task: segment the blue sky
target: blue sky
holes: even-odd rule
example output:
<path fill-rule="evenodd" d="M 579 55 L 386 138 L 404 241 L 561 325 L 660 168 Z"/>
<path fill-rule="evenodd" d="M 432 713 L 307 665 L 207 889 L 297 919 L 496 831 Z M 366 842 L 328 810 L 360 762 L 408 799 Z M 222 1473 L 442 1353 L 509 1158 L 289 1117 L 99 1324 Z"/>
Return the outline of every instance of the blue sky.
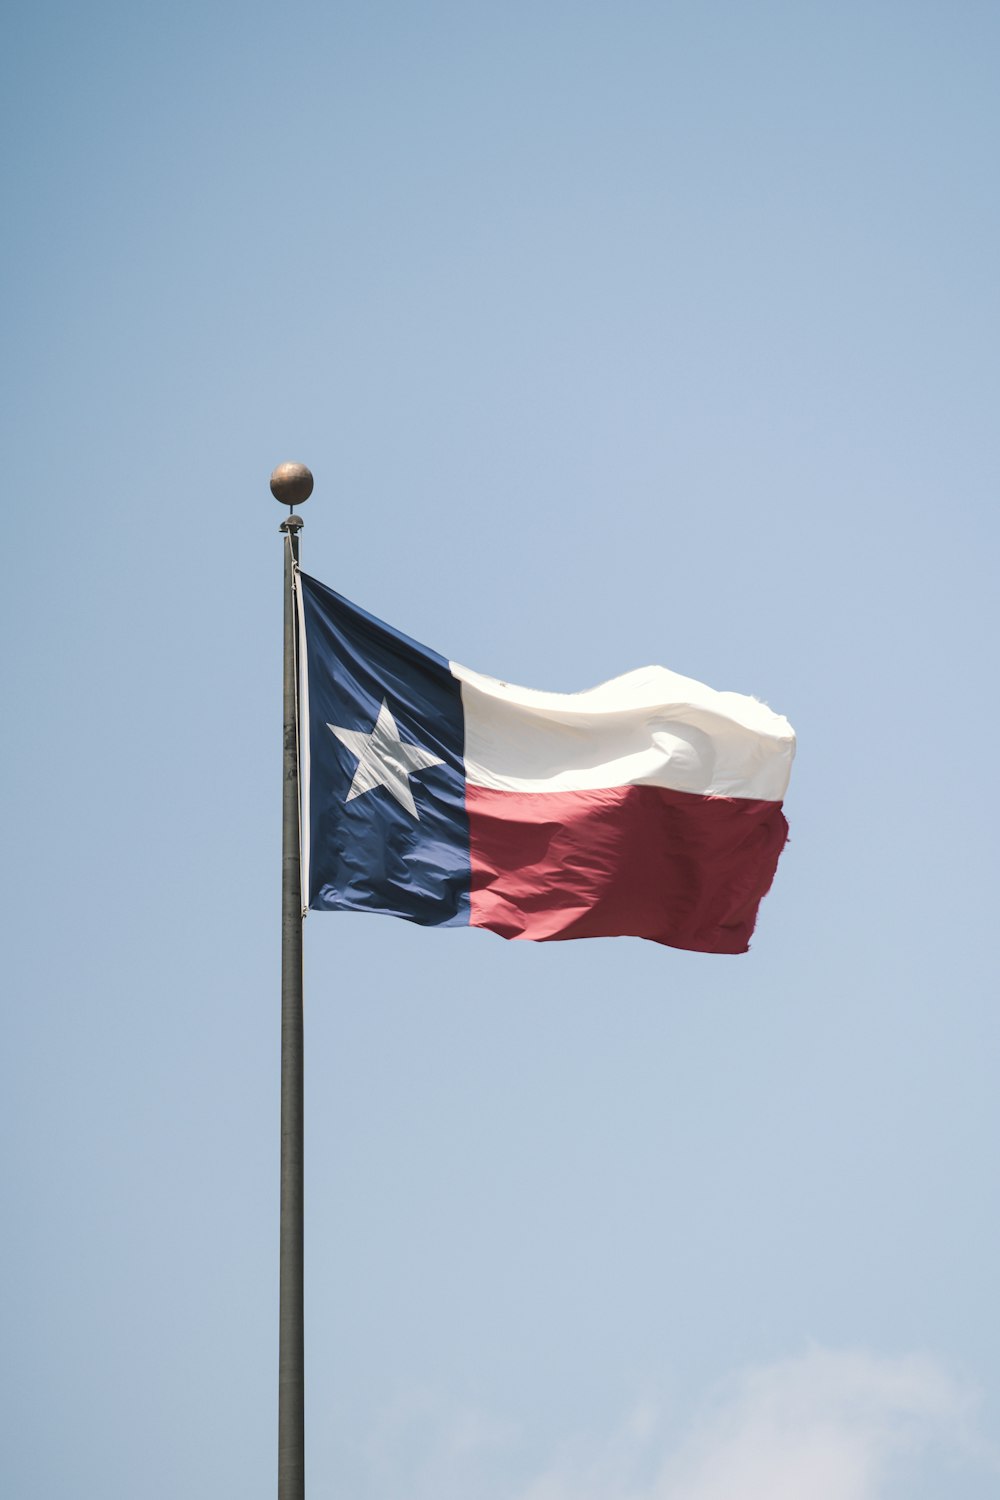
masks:
<path fill-rule="evenodd" d="M 800 734 L 787 809 L 793 833 L 749 956 L 719 960 L 626 940 L 536 946 L 370 918 L 316 914 L 307 921 L 307 1332 L 309 1494 L 359 1500 L 884 1500 L 995 1496 L 1000 1465 L 995 950 L 996 826 L 988 749 L 1000 732 L 994 681 L 1000 200 L 995 192 L 999 18 L 990 6 L 753 4 L 40 7 L 13 18 L 4 52 L 5 704 L 7 998 L 0 1063 L 4 1217 L 0 1477 L 17 1499 L 272 1495 L 275 1475 L 281 552 L 269 470 L 297 458 L 317 475 L 301 543 L 306 569 L 443 654 L 518 683 L 572 691 L 649 661 L 768 701 Z"/>

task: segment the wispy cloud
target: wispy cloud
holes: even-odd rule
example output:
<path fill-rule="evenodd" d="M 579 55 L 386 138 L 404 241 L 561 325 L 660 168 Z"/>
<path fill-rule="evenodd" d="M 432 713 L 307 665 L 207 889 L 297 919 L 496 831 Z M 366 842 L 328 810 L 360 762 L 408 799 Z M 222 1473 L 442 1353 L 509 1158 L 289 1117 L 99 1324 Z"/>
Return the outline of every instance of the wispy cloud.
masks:
<path fill-rule="evenodd" d="M 937 1443 L 965 1452 L 970 1449 L 971 1396 L 937 1364 L 926 1357 L 885 1358 L 866 1353 L 814 1349 L 802 1356 L 747 1370 L 718 1390 L 687 1433 L 670 1435 L 666 1412 L 643 1406 L 607 1443 L 568 1448 L 547 1471 L 522 1490 L 519 1500 L 884 1500 L 901 1463 Z"/>
<path fill-rule="evenodd" d="M 412 1500 L 469 1500 L 472 1495 L 495 1492 L 496 1476 L 504 1472 L 507 1455 L 516 1447 L 517 1429 L 477 1409 L 452 1405 L 428 1389 L 412 1391 L 387 1410 L 365 1445 L 364 1465 L 375 1486 L 373 1493 Z M 490 1477 L 484 1487 L 481 1477 L 484 1473 Z"/>
<path fill-rule="evenodd" d="M 428 1392 L 414 1393 L 395 1407 L 369 1437 L 364 1465 L 372 1485 L 367 1493 L 418 1500 L 690 1500 L 884 1500 L 910 1492 L 916 1463 L 927 1478 L 960 1470 L 996 1481 L 1000 1466 L 974 1435 L 975 1396 L 934 1360 L 923 1356 L 892 1358 L 862 1351 L 848 1352 L 814 1348 L 800 1356 L 746 1369 L 724 1382 L 684 1420 L 670 1403 L 650 1400 L 638 1405 L 612 1432 L 582 1436 L 561 1446 L 548 1463 L 531 1477 L 525 1436 L 514 1426 L 473 1410 L 460 1410 Z"/>

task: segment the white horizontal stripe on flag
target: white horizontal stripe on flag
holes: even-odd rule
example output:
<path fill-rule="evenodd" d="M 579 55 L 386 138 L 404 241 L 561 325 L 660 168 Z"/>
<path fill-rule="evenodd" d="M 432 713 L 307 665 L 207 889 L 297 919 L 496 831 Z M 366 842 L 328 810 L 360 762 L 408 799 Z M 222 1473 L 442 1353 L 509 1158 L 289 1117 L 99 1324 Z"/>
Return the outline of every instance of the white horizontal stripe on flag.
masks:
<path fill-rule="evenodd" d="M 465 767 L 468 782 L 479 787 L 524 792 L 556 792 L 646 784 L 690 793 L 779 801 L 786 790 L 795 748 L 795 735 L 788 721 L 752 697 L 713 689 L 661 667 L 644 667 L 584 692 L 569 694 L 541 692 L 512 685 L 450 662 L 450 669 L 461 685 L 465 722 Z"/>

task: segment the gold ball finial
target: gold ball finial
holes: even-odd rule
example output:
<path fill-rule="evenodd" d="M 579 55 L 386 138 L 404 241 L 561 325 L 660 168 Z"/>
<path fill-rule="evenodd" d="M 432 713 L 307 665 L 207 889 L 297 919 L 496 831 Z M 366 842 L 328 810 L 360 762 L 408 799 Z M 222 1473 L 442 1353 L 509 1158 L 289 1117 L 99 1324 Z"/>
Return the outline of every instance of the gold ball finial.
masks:
<path fill-rule="evenodd" d="M 304 503 L 311 495 L 314 482 L 312 473 L 304 464 L 287 462 L 277 466 L 272 473 L 270 479 L 270 489 L 275 498 L 281 503 L 290 507 Z"/>

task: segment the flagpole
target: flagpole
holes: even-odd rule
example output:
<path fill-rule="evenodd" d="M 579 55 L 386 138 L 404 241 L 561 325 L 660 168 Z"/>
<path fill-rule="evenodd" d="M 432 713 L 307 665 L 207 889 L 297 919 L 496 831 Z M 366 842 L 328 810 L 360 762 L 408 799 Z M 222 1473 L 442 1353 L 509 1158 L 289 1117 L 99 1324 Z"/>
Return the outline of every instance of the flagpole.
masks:
<path fill-rule="evenodd" d="M 279 1346 L 278 1419 L 278 1500 L 305 1500 L 304 1463 L 303 1170 L 303 995 L 302 930 L 304 902 L 301 887 L 301 858 L 294 571 L 298 561 L 299 533 L 303 523 L 292 508 L 308 499 L 314 485 L 310 470 L 301 464 L 281 464 L 271 474 L 270 489 L 278 501 L 289 506 L 289 515 L 279 529 L 284 535 L 283 766 L 282 847 L 281 1036 Z"/>

